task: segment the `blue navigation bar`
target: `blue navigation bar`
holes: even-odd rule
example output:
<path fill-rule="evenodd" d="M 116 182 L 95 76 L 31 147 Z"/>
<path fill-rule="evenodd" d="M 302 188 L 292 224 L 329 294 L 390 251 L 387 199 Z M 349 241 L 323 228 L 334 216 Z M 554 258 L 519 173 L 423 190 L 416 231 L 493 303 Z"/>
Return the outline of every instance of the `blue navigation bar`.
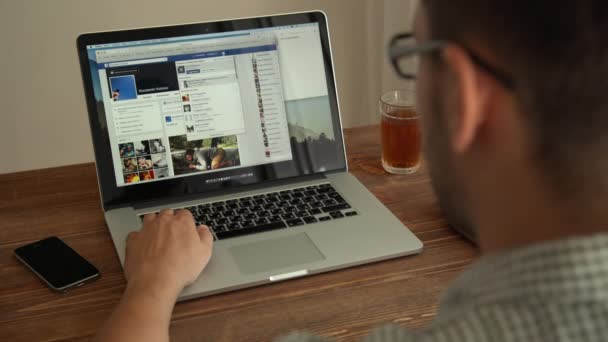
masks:
<path fill-rule="evenodd" d="M 173 62 L 189 60 L 208 58 L 228 56 L 243 54 L 272 51 L 277 50 L 277 45 L 273 44 L 268 45 L 264 45 L 249 47 L 230 49 L 211 51 L 201 52 L 197 53 L 167 56 L 168 61 Z M 130 61 L 128 60 L 124 61 L 114 61 L 106 63 L 96 63 L 99 70 L 111 67 L 112 63 L 120 63 Z M 136 63 L 131 63 L 127 66 L 131 67 L 139 65 L 134 61 Z M 144 64 L 150 64 L 149 62 Z M 115 67 L 121 67 L 120 65 Z"/>

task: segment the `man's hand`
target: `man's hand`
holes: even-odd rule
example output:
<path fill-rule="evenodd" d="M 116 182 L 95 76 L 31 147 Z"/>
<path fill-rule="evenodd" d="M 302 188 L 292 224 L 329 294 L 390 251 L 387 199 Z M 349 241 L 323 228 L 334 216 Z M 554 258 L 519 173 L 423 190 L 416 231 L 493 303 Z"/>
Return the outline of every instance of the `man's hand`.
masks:
<path fill-rule="evenodd" d="M 133 232 L 128 235 L 125 265 L 125 274 L 127 281 L 127 287 L 122 299 L 115 311 L 96 336 L 95 341 L 110 341 L 114 342 L 131 341 L 165 342 L 169 340 L 169 327 L 172 310 L 178 295 L 184 287 L 194 282 L 207 264 L 211 256 L 213 240 L 211 233 L 206 226 L 196 227 L 192 215 L 187 210 L 163 210 L 158 215 L 150 214 L 145 216 L 142 229 L 138 232 Z"/>
<path fill-rule="evenodd" d="M 196 227 L 191 213 L 186 210 L 164 210 L 157 214 L 149 214 L 144 216 L 142 229 L 138 232 L 131 232 L 128 237 L 127 244 L 125 266 L 125 274 L 129 287 L 146 288 L 152 286 L 159 286 L 177 296 L 184 287 L 193 283 L 207 264 L 211 256 L 213 240 L 212 234 L 206 226 Z"/>

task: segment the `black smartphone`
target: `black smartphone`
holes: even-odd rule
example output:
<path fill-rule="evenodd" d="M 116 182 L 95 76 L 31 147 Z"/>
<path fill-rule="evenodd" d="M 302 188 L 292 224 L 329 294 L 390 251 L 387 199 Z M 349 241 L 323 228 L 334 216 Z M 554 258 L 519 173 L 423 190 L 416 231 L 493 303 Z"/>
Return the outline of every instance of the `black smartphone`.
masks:
<path fill-rule="evenodd" d="M 48 285 L 52 289 L 58 291 L 65 291 L 71 288 L 80 286 L 95 279 L 99 278 L 99 271 L 90 263 L 60 239 L 56 237 L 50 237 L 18 248 L 14 250 L 15 256 Z"/>

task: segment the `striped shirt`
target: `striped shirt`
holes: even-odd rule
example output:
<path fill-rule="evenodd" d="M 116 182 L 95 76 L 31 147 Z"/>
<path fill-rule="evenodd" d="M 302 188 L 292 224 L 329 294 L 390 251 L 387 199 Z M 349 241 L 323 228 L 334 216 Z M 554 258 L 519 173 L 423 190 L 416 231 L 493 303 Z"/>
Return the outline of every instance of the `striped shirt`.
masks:
<path fill-rule="evenodd" d="M 384 341 L 449 342 L 504 341 L 608 341 L 608 234 L 598 234 L 593 236 L 572 238 L 548 242 L 482 258 L 461 274 L 444 295 L 441 301 L 437 317 L 425 330 L 411 331 L 395 325 L 388 325 L 373 331 L 363 340 L 367 342 Z M 324 341 L 324 339 L 303 333 L 294 333 L 280 340 L 286 342 Z"/>

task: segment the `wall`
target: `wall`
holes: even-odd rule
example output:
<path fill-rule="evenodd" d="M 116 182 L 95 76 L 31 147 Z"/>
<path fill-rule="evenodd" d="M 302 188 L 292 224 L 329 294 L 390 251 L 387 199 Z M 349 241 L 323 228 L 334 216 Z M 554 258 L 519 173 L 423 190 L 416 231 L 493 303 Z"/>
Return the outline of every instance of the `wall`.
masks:
<path fill-rule="evenodd" d="M 126 28 L 163 25 L 317 9 L 323 9 L 329 16 L 338 86 L 344 125 L 348 127 L 372 123 L 376 121 L 375 102 L 382 89 L 388 87 L 385 80 L 387 72 L 384 53 L 387 32 L 399 27 L 393 21 L 408 23 L 409 13 L 399 16 L 391 9 L 398 8 L 400 12 L 409 9 L 410 0 L 233 0 L 211 1 L 202 0 L 154 1 L 132 0 L 128 1 L 108 0 L 102 2 L 86 0 L 0 0 L 0 41 L 2 45 L 0 56 L 0 104 L 0 173 L 65 165 L 93 161 L 93 155 L 75 43 L 78 33 Z M 388 13 L 391 17 L 390 22 L 384 19 Z"/>

